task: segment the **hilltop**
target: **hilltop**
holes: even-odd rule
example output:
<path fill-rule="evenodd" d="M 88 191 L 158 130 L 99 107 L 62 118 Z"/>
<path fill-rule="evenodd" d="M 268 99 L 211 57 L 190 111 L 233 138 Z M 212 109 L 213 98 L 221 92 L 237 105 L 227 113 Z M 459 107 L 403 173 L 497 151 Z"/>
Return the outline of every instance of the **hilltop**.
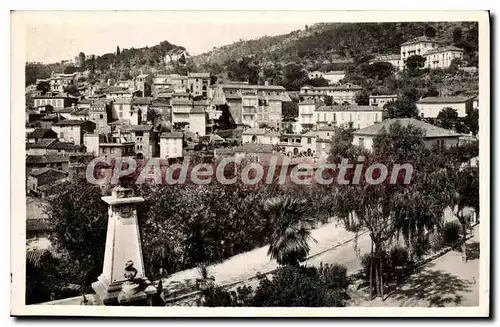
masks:
<path fill-rule="evenodd" d="M 462 46 L 466 52 L 466 58 L 477 62 L 478 26 L 475 22 L 433 22 L 429 23 L 409 22 L 402 23 L 318 23 L 300 30 L 293 31 L 287 34 L 250 40 L 245 40 L 217 48 L 201 55 L 193 57 L 193 61 L 198 65 L 212 65 L 216 64 L 224 66 L 228 60 L 237 60 L 249 56 L 253 57 L 264 65 L 275 63 L 287 64 L 292 63 L 300 64 L 309 69 L 314 69 L 319 65 L 372 54 L 384 54 L 399 53 L 400 44 L 409 39 L 427 34 L 443 42 Z"/>

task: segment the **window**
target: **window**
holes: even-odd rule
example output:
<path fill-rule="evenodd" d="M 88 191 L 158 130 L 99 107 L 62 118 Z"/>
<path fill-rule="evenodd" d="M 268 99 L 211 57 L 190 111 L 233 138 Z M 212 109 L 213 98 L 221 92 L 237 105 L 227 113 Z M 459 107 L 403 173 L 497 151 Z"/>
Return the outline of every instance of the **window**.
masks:
<path fill-rule="evenodd" d="M 364 138 L 359 138 L 359 146 L 364 147 Z"/>
<path fill-rule="evenodd" d="M 311 142 L 311 138 L 307 138 L 307 143 L 310 144 L 311 144 L 312 140 Z"/>
<path fill-rule="evenodd" d="M 333 113 L 333 121 L 336 121 L 336 113 Z"/>
<path fill-rule="evenodd" d="M 123 113 L 121 112 L 119 112 L 119 117 L 122 118 L 123 117 Z"/>
<path fill-rule="evenodd" d="M 101 119 L 103 119 L 103 114 L 100 114 L 99 117 Z"/>
<path fill-rule="evenodd" d="M 115 149 L 114 148 L 110 148 L 110 153 L 113 153 L 111 154 L 115 153 Z"/>

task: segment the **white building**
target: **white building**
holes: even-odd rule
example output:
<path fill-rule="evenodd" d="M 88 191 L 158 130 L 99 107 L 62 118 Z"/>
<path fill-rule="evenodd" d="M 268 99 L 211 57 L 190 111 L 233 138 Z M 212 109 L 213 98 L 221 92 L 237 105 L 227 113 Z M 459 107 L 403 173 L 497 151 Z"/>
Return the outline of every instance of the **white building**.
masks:
<path fill-rule="evenodd" d="M 445 46 L 443 47 L 435 48 L 430 50 L 425 53 L 426 63 L 426 67 L 431 69 L 442 68 L 440 69 L 447 68 L 450 66 L 453 59 L 463 59 L 463 49 L 453 46 Z"/>
<path fill-rule="evenodd" d="M 160 137 L 160 158 L 164 159 L 169 158 L 179 158 L 183 157 L 183 133 L 177 132 L 170 133 L 162 133 Z"/>
<path fill-rule="evenodd" d="M 322 77 L 328 81 L 330 85 L 331 84 L 336 84 L 338 83 L 345 78 L 345 72 L 343 71 L 328 71 L 330 72 L 325 72 Z"/>
<path fill-rule="evenodd" d="M 404 62 L 401 58 L 401 54 L 391 54 L 389 55 L 381 55 L 374 58 L 369 61 L 372 64 L 378 62 L 387 62 L 391 64 L 394 68 L 396 70 L 401 70 L 404 66 Z"/>
<path fill-rule="evenodd" d="M 313 71 L 308 73 L 308 78 L 311 79 L 322 78 L 323 76 L 323 72 L 319 71 Z"/>
<path fill-rule="evenodd" d="M 382 117 L 384 109 L 380 107 L 368 106 L 360 106 L 355 105 L 351 106 L 322 106 L 315 109 L 314 117 L 315 121 L 315 126 L 319 128 L 327 126 L 335 126 L 340 127 L 340 126 L 358 129 L 364 128 L 378 122 L 382 121 Z"/>
<path fill-rule="evenodd" d="M 384 107 L 384 105 L 390 102 L 395 101 L 398 99 L 398 95 L 370 95 L 369 98 L 369 105 L 372 106 Z"/>
<path fill-rule="evenodd" d="M 206 126 L 207 116 L 205 111 L 208 105 L 206 102 L 194 102 L 192 108 L 190 112 L 189 121 L 189 130 L 194 133 L 195 133 L 199 136 L 206 136 Z"/>
<path fill-rule="evenodd" d="M 425 118 L 437 118 L 438 114 L 443 108 L 450 107 L 456 109 L 459 117 L 465 117 L 468 110 L 472 110 L 473 108 L 474 97 L 454 96 L 448 97 L 431 97 L 423 98 L 416 102 L 420 117 Z"/>
<path fill-rule="evenodd" d="M 436 146 L 443 148 L 447 148 L 458 145 L 461 134 L 432 125 L 416 119 L 408 118 L 403 118 L 399 119 L 388 119 L 359 130 L 353 132 L 353 145 L 361 146 L 369 150 L 373 150 L 373 141 L 376 136 L 380 134 L 383 130 L 388 131 L 392 124 L 399 124 L 406 127 L 406 126 L 413 125 L 414 127 L 422 129 L 424 133 L 425 143 L 428 148 Z"/>
<path fill-rule="evenodd" d="M 362 87 L 348 83 L 347 84 L 337 85 L 332 85 L 324 87 L 317 87 L 305 86 L 300 89 L 299 96 L 305 99 L 323 99 L 327 96 L 331 96 L 334 103 L 341 104 L 345 103 L 354 104 L 356 96 L 362 89 Z"/>
<path fill-rule="evenodd" d="M 302 134 L 281 134 L 280 139 L 279 146 L 284 149 L 285 154 L 292 156 L 296 156 L 302 154 L 306 156 L 315 156 L 317 149 L 316 141 L 317 137 L 316 133 L 312 131 Z"/>
<path fill-rule="evenodd" d="M 303 130 L 309 130 L 313 128 L 315 124 L 314 113 L 316 106 L 316 102 L 311 99 L 307 99 L 299 103 L 298 107 L 299 111 L 298 118 L 298 123 L 301 129 L 297 132 L 301 132 Z"/>
<path fill-rule="evenodd" d="M 242 132 L 242 144 L 248 143 L 269 144 L 274 145 L 279 142 L 279 133 L 264 129 L 257 128 L 253 129 L 249 129 Z"/>
<path fill-rule="evenodd" d="M 440 43 L 437 41 L 427 37 L 428 36 L 422 36 L 407 41 L 401 44 L 400 50 L 401 60 L 403 64 L 406 59 L 411 56 L 416 55 L 424 56 L 427 51 L 440 47 Z"/>
<path fill-rule="evenodd" d="M 83 135 L 87 132 L 91 133 L 94 131 L 96 124 L 89 120 L 62 120 L 53 124 L 52 128 L 58 135 L 59 140 L 65 142 L 71 142 L 77 145 L 83 145 Z"/>

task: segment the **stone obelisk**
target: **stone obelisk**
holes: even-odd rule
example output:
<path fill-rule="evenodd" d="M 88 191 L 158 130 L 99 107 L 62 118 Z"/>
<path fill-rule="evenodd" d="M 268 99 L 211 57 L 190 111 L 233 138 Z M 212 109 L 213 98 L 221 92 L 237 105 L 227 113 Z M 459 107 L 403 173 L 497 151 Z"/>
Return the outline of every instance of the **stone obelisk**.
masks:
<path fill-rule="evenodd" d="M 94 303 L 106 305 L 150 305 L 152 295 L 156 293 L 156 289 L 147 279 L 145 275 L 137 215 L 136 205 L 144 201 L 142 197 L 135 197 L 131 189 L 119 186 L 112 189 L 112 196 L 106 196 L 101 199 L 109 205 L 108 215 L 109 213 L 105 253 L 102 273 L 92 285 L 96 294 Z"/>

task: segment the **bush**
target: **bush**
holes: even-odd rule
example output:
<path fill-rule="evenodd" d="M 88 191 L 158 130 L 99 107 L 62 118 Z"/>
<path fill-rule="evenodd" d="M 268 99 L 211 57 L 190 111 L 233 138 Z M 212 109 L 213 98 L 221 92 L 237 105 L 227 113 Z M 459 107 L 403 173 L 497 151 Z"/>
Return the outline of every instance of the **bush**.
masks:
<path fill-rule="evenodd" d="M 349 280 L 347 276 L 347 269 L 344 265 L 338 264 L 328 264 L 324 265 L 321 263 L 318 271 L 328 289 L 335 290 L 339 290 L 340 292 L 345 293 L 349 284 Z"/>
<path fill-rule="evenodd" d="M 391 249 L 388 255 L 384 250 L 380 259 L 374 254 L 365 254 L 361 259 L 361 261 L 365 278 L 369 280 L 370 276 L 370 271 L 371 265 L 369 264 L 373 261 L 373 270 L 372 278 L 375 278 L 375 269 L 379 267 L 381 259 L 382 261 L 382 277 L 386 284 L 391 281 L 399 283 L 405 274 L 412 271 L 414 264 L 410 259 L 407 249 L 399 246 Z"/>
<path fill-rule="evenodd" d="M 458 248 L 461 244 L 460 245 L 461 239 L 460 234 L 461 228 L 460 224 L 457 222 L 447 222 L 443 227 L 442 231 L 441 232 L 443 240 L 443 244 L 446 246 L 450 246 L 454 249 Z"/>
<path fill-rule="evenodd" d="M 336 279 L 332 282 L 326 282 L 325 276 L 331 276 L 335 271 L 341 272 L 341 266 L 335 267 L 323 268 L 321 275 L 317 268 L 311 267 L 280 267 L 272 280 L 264 279 L 259 285 L 253 298 L 252 305 L 258 307 L 329 307 L 327 306 L 341 307 L 345 305 L 343 297 L 339 296 L 343 291 L 336 288 L 330 288 L 338 284 L 340 280 Z"/>
<path fill-rule="evenodd" d="M 434 252 L 436 252 L 440 250 L 444 247 L 444 242 L 443 233 L 432 233 L 429 238 L 430 249 Z"/>
<path fill-rule="evenodd" d="M 248 306 L 251 304 L 252 296 L 252 288 L 248 286 L 237 287 L 236 291 L 227 291 L 220 287 L 213 287 L 204 292 L 204 296 L 201 302 L 201 306 L 212 307 L 237 307 Z"/>

